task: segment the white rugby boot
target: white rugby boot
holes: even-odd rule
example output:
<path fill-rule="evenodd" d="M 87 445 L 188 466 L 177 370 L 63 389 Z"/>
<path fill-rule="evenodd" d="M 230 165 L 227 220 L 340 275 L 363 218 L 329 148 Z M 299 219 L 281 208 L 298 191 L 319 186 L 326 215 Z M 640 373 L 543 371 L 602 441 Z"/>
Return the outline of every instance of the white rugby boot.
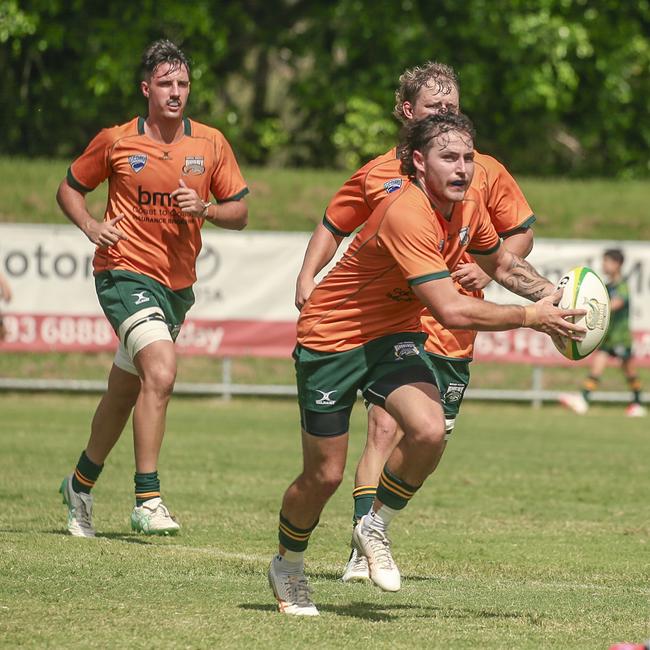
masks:
<path fill-rule="evenodd" d="M 369 570 L 369 575 L 372 582 L 384 591 L 394 592 L 399 590 L 401 586 L 401 579 L 399 570 L 391 555 L 390 542 L 386 534 L 377 528 L 364 526 L 369 515 L 364 515 L 353 531 L 352 541 L 359 554 L 364 555 L 367 559 Z"/>
<path fill-rule="evenodd" d="M 162 502 L 161 497 L 156 497 L 146 501 L 140 506 L 135 506 L 131 515 L 131 526 L 132 530 L 146 534 L 153 535 L 166 535 L 175 534 L 181 527 L 169 512 L 167 508 Z"/>
<path fill-rule="evenodd" d="M 356 548 L 353 547 L 342 577 L 342 582 L 366 581 L 370 579 L 369 568 L 367 558 L 363 555 L 359 554 Z"/>
<path fill-rule="evenodd" d="M 278 603 L 278 610 L 284 614 L 300 616 L 318 616 L 319 612 L 311 599 L 311 589 L 304 574 L 304 568 L 300 565 L 288 566 L 282 556 L 276 555 L 271 561 L 268 572 L 268 581 Z"/>
<path fill-rule="evenodd" d="M 578 414 L 582 415 L 586 414 L 589 408 L 589 404 L 581 394 L 573 393 L 563 393 L 559 395 L 558 400 L 560 404 Z"/>
<path fill-rule="evenodd" d="M 630 403 L 626 408 L 625 412 L 628 417 L 643 417 L 647 415 L 647 409 L 642 405 L 638 403 Z"/>
<path fill-rule="evenodd" d="M 75 492 L 72 487 L 72 473 L 61 482 L 59 490 L 63 498 L 63 503 L 67 505 L 68 509 L 68 513 L 67 530 L 72 536 L 89 538 L 97 535 L 92 523 L 93 496 L 89 493 Z"/>

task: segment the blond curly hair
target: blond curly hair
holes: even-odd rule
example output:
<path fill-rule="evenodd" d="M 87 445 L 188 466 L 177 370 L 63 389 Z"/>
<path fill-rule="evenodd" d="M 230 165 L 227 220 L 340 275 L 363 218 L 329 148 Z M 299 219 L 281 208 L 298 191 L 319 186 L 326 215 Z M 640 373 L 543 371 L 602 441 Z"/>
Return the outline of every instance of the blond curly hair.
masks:
<path fill-rule="evenodd" d="M 395 104 L 393 115 L 404 124 L 408 121 L 403 110 L 404 102 L 414 103 L 422 87 L 432 87 L 437 86 L 439 93 L 448 94 L 455 88 L 460 93 L 460 84 L 456 73 L 452 67 L 435 61 L 429 61 L 424 64 L 408 69 L 399 77 L 399 86 L 395 92 Z"/>

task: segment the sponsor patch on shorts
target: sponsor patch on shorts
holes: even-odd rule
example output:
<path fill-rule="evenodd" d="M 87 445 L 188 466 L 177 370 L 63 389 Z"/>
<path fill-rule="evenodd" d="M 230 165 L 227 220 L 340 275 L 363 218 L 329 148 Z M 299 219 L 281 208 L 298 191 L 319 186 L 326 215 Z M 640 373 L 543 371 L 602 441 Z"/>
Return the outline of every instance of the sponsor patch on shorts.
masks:
<path fill-rule="evenodd" d="M 462 383 L 456 382 L 450 382 L 443 396 L 443 401 L 449 404 L 458 402 L 462 400 L 466 386 L 467 385 Z"/>
<path fill-rule="evenodd" d="M 415 356 L 419 356 L 420 352 L 418 347 L 415 343 L 411 341 L 401 342 L 394 345 L 394 352 L 396 360 L 401 360 L 408 357 Z"/>

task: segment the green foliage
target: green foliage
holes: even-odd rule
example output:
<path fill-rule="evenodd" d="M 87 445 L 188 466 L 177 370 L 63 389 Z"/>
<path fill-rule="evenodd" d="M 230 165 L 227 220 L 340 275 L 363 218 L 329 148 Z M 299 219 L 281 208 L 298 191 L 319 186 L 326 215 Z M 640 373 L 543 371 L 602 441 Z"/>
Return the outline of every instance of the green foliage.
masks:
<path fill-rule="evenodd" d="M 348 100 L 343 122 L 334 131 L 333 140 L 346 168 L 351 169 L 358 168 L 365 161 L 383 153 L 395 144 L 397 128 L 394 121 L 389 118 L 384 107 L 377 103 L 358 96 L 353 96 Z"/>
<path fill-rule="evenodd" d="M 462 106 L 477 124 L 480 148 L 506 161 L 516 172 L 637 177 L 650 175 L 650 123 L 647 118 L 650 89 L 650 1 L 590 0 L 436 0 L 399 0 L 395 2 L 279 0 L 275 3 L 211 1 L 142 0 L 138 3 L 94 3 L 87 0 L 6 0 L 0 7 L 0 111 L 6 128 L 0 151 L 9 154 L 70 156 L 79 151 L 100 127 L 122 121 L 145 109 L 138 88 L 137 62 L 146 44 L 163 36 L 179 42 L 192 58 L 191 115 L 223 129 L 242 158 L 249 162 L 330 166 L 334 161 L 353 166 L 393 144 L 396 127 L 390 117 L 394 90 L 402 70 L 432 58 L 455 66 L 462 81 Z"/>

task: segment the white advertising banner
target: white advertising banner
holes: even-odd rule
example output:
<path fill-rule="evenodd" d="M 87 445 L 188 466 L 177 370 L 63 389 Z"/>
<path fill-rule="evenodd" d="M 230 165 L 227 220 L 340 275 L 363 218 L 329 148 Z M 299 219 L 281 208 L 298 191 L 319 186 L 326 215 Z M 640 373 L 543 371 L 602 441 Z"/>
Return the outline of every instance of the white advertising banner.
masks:
<path fill-rule="evenodd" d="M 203 248 L 197 264 L 196 300 L 177 342 L 182 353 L 224 356 L 289 357 L 295 341 L 295 323 L 297 312 L 293 304 L 295 281 L 309 237 L 309 233 L 230 232 L 206 227 L 203 231 Z M 66 225 L 0 224 L 0 269 L 12 285 L 13 299 L 4 312 L 7 336 L 0 349 L 44 351 L 97 351 L 115 349 L 116 338 L 102 313 L 95 295 L 92 271 L 93 246 L 74 226 Z M 631 289 L 632 319 L 637 354 L 642 362 L 650 366 L 650 243 L 619 242 L 626 255 L 625 269 Z M 546 336 L 527 330 L 502 333 L 481 333 L 477 340 L 476 358 L 533 363 L 562 363 L 563 359 Z M 529 260 L 552 281 L 557 281 L 565 270 L 583 263 L 600 272 L 601 253 L 611 242 L 538 239 Z M 519 299 L 493 283 L 486 290 L 486 297 L 497 302 L 513 302 Z"/>

